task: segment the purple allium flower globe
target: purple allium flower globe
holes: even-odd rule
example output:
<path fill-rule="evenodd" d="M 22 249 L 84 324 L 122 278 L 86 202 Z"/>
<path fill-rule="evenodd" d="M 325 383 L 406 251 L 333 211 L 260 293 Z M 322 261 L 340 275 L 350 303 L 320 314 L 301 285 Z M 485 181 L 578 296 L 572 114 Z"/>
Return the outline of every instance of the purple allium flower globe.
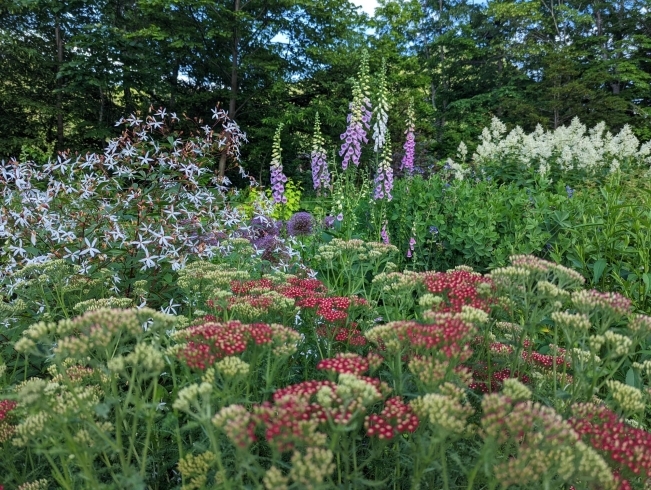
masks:
<path fill-rule="evenodd" d="M 307 212 L 297 212 L 287 221 L 286 225 L 287 233 L 291 236 L 307 236 L 312 233 L 314 221 L 312 215 Z"/>

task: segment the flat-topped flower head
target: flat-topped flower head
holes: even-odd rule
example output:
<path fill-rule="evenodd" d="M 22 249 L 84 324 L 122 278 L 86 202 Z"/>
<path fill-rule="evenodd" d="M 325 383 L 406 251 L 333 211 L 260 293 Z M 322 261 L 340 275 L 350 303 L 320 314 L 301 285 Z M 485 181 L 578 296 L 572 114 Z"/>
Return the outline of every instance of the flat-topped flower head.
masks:
<path fill-rule="evenodd" d="M 364 424 L 367 435 L 371 437 L 377 437 L 380 439 L 389 440 L 400 434 L 415 432 L 419 425 L 419 420 L 410 405 L 405 403 L 400 397 L 392 397 L 387 400 L 382 411 L 378 414 L 372 414 L 366 417 Z"/>
<path fill-rule="evenodd" d="M 353 353 L 338 353 L 335 358 L 323 359 L 317 365 L 317 369 L 321 370 L 330 371 L 336 373 L 347 373 L 357 375 L 361 375 L 365 373 L 369 370 L 369 361 L 363 357 Z"/>

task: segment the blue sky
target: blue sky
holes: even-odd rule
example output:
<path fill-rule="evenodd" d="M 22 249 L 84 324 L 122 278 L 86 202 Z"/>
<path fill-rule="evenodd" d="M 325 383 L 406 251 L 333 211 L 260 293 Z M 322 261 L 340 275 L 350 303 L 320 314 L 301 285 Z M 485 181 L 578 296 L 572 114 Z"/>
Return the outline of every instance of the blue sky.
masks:
<path fill-rule="evenodd" d="M 374 11 L 378 4 L 377 0 L 350 0 L 351 2 L 352 3 L 356 5 L 361 6 L 363 10 L 367 13 L 372 16 L 374 13 Z"/>

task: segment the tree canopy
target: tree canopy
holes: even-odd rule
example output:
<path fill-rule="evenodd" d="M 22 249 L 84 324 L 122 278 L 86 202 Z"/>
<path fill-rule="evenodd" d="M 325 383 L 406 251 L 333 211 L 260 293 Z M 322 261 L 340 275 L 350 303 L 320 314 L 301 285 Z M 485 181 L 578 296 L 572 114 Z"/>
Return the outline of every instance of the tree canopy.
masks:
<path fill-rule="evenodd" d="M 255 177 L 267 177 L 273 133 L 280 121 L 285 124 L 283 144 L 287 174 L 308 181 L 306 155 L 315 114 L 319 111 L 328 149 L 334 150 L 346 125 L 345 117 L 362 50 L 369 50 L 372 74 L 385 62 L 392 99 L 390 127 L 398 142 L 403 135 L 408 100 L 415 100 L 418 160 L 431 165 L 455 152 L 460 141 L 473 142 L 494 115 L 509 125 L 532 131 L 538 124 L 549 130 L 569 123 L 576 116 L 589 127 L 603 120 L 613 132 L 628 123 L 640 139 L 651 139 L 651 13 L 646 0 L 487 0 L 383 0 L 372 19 L 346 0 L 0 0 L 0 66 L 4 75 L 0 85 L 0 160 L 23 155 L 42 160 L 60 150 L 94 151 L 116 132 L 114 121 L 131 112 L 163 107 L 189 119 L 210 119 L 210 109 L 219 103 L 248 134 L 250 142 L 243 154 L 243 164 Z"/>

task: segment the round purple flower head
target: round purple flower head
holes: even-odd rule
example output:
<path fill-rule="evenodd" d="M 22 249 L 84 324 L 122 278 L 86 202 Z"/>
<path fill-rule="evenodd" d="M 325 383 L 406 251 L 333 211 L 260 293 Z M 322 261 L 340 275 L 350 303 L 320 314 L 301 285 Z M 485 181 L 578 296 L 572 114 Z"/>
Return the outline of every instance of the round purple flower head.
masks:
<path fill-rule="evenodd" d="M 311 234 L 313 230 L 313 218 L 311 214 L 307 212 L 297 212 L 287 221 L 286 225 L 287 233 L 291 236 L 306 236 Z"/>

